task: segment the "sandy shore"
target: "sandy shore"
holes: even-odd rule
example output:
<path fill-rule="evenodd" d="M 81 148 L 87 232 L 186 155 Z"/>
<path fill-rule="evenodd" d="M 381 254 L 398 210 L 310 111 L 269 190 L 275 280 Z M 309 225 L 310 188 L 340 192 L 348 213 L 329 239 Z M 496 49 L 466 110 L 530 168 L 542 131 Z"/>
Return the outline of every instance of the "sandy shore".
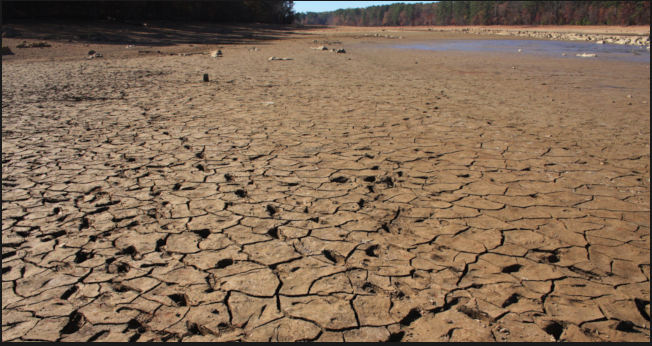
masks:
<path fill-rule="evenodd" d="M 353 39 L 352 34 L 381 33 L 383 29 L 319 28 L 286 30 L 258 27 L 185 27 L 114 28 L 115 42 L 90 42 L 66 37 L 109 29 L 103 27 L 63 26 L 46 30 L 35 24 L 15 24 L 25 37 L 2 40 L 17 54 L 2 57 L 3 340 L 96 341 L 299 341 L 649 341 L 650 64 L 522 54 L 401 50 L 389 47 L 398 41 L 384 38 Z M 495 37 L 444 32 L 405 31 L 401 44 L 453 39 L 487 39 Z M 40 40 L 47 30 L 52 48 L 15 49 L 16 44 Z M 317 45 L 346 49 L 345 55 L 309 49 Z M 220 47 L 224 57 L 182 53 L 207 53 Z M 90 49 L 104 57 L 85 60 Z M 294 60 L 267 61 L 270 56 Z"/>

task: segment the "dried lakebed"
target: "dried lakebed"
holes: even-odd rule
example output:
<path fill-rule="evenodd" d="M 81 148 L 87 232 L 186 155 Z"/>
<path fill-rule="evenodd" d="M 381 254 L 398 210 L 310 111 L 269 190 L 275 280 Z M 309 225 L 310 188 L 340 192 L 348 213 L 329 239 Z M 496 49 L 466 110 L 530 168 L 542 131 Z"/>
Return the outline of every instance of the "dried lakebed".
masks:
<path fill-rule="evenodd" d="M 473 53 L 433 52 L 383 50 L 342 42 L 346 55 L 310 50 L 313 38 L 274 43 L 254 52 L 226 46 L 219 60 L 200 55 L 115 58 L 102 49 L 103 60 L 3 62 L 2 119 L 2 275 L 3 341 L 21 340 L 68 341 L 307 341 L 649 341 L 649 69 L 637 63 L 622 62 L 609 67 L 598 60 L 540 59 L 530 56 L 479 59 Z M 292 57 L 292 61 L 266 61 L 269 56 Z M 211 82 L 201 83 L 202 73 L 209 73 Z"/>

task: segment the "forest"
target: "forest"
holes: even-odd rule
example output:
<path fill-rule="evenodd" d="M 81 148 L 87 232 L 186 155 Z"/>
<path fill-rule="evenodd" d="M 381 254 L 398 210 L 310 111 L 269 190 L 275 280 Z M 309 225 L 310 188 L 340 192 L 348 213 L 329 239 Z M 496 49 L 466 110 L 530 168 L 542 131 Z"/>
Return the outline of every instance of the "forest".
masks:
<path fill-rule="evenodd" d="M 114 19 L 130 21 L 135 20 L 167 20 L 239 23 L 262 23 L 291 24 L 293 20 L 293 1 L 261 0 L 257 1 L 2 1 L 2 19 L 25 19 L 32 20 L 55 19 L 80 20 L 95 20 Z"/>
<path fill-rule="evenodd" d="M 650 25 L 650 1 L 440 1 L 436 3 L 396 4 L 354 9 L 342 9 L 330 12 L 295 13 L 295 23 L 302 24 L 358 26 L 413 26 L 434 25 L 438 26 L 459 25 L 619 25 Z"/>

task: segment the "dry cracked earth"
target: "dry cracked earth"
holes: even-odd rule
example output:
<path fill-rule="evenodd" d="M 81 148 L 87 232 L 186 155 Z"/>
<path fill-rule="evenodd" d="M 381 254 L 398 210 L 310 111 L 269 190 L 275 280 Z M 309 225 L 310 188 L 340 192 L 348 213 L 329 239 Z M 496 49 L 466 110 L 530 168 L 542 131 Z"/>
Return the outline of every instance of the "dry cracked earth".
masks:
<path fill-rule="evenodd" d="M 649 67 L 640 64 L 483 55 L 402 51 L 378 46 L 388 42 L 335 37 L 348 54 L 310 51 L 314 38 L 279 41 L 250 52 L 239 46 L 223 48 L 224 58 L 165 56 L 54 61 L 2 61 L 2 341 L 649 341 L 650 259 L 649 226 L 649 104 Z M 267 61 L 268 56 L 291 57 L 293 61 Z M 201 74 L 210 73 L 211 83 L 201 83 Z"/>

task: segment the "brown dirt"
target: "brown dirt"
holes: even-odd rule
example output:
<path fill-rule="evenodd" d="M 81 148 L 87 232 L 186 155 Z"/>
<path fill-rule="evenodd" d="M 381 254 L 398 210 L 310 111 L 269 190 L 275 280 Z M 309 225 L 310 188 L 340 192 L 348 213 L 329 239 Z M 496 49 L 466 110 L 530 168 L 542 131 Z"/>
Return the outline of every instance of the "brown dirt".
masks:
<path fill-rule="evenodd" d="M 287 31 L 251 26 L 197 39 L 193 35 L 216 28 L 196 26 L 184 36 L 171 29 L 165 34 L 177 41 L 143 40 L 157 26 L 110 43 L 69 42 L 57 28 L 35 23 L 16 23 L 24 38 L 2 40 L 17 54 L 3 57 L 2 72 L 2 278 L 3 340 L 84 341 L 173 340 L 194 341 L 386 341 L 649 341 L 650 93 L 648 64 L 519 54 L 398 50 L 387 47 L 398 41 L 382 38 L 354 39 L 341 32 L 318 29 Z M 485 39 L 489 37 L 437 32 L 403 32 L 401 43 L 453 38 Z M 14 49 L 19 42 L 41 40 L 39 30 L 54 35 L 51 48 Z M 173 53 L 208 52 L 220 46 L 225 57 L 169 55 Z M 106 26 L 75 26 L 77 33 L 109 32 Z M 348 51 L 343 55 L 308 48 L 321 44 Z M 89 48 L 105 57 L 85 61 Z M 130 40 L 140 42 L 135 49 L 125 49 Z M 211 82 L 202 83 L 202 74 L 209 73 Z M 294 60 L 267 61 L 272 56 Z M 263 33 L 272 40 L 256 41 Z"/>

